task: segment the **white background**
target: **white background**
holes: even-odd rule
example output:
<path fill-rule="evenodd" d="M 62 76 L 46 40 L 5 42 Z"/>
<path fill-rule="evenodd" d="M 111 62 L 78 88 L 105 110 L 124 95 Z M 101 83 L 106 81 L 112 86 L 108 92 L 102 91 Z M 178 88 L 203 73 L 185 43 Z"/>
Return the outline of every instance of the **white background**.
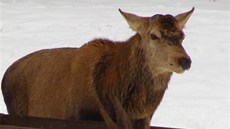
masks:
<path fill-rule="evenodd" d="M 189 10 L 193 7 L 197 8 L 189 20 L 185 29 L 186 38 L 183 43 L 186 50 L 191 57 L 193 62 L 191 69 L 183 74 L 174 74 L 172 78 L 165 96 L 162 102 L 154 116 L 151 124 L 155 125 L 193 129 L 227 129 L 229 126 L 229 111 L 230 107 L 229 92 L 229 48 L 230 44 L 229 35 L 230 23 L 229 15 L 230 5 L 229 0 L 195 0 L 116 0 L 45 0 L 0 0 L 0 11 L 1 21 L 0 36 L 1 40 L 0 47 L 0 80 L 6 69 L 16 60 L 25 55 L 37 50 L 41 49 L 59 47 L 80 47 L 81 45 L 94 38 L 102 37 L 114 40 L 125 40 L 134 34 L 118 11 L 118 8 L 143 16 L 151 16 L 157 13 L 164 14 L 169 13 L 175 15 Z M 0 112 L 7 113 L 2 96 L 0 94 Z"/>

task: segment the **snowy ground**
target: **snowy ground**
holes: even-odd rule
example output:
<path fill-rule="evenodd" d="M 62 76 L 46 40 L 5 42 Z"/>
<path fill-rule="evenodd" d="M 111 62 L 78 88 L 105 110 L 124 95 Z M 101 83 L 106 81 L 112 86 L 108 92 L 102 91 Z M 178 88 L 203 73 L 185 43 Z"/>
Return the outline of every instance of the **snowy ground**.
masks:
<path fill-rule="evenodd" d="M 124 40 L 131 36 L 134 32 L 131 31 L 125 21 L 119 13 L 118 8 L 140 15 L 146 16 L 150 16 L 157 13 L 170 13 L 175 15 L 182 12 L 190 10 L 193 6 L 197 8 L 189 21 L 185 29 L 186 37 L 184 44 L 187 51 L 193 60 L 192 67 L 189 71 L 179 75 L 174 74 L 162 103 L 158 109 L 152 120 L 152 125 L 156 125 L 194 129 L 224 129 L 229 128 L 230 102 L 229 97 L 229 52 L 230 42 L 229 38 L 230 22 L 229 15 L 230 5 L 229 0 L 195 0 L 173 0 L 169 1 L 159 0 L 122 0 L 118 1 L 100 0 L 40 0 L 0 0 L 0 11 L 1 21 L 0 36 L 1 40 L 0 53 L 0 79 L 1 79 L 7 67 L 17 59 L 29 53 L 40 49 L 58 47 L 79 47 L 84 43 L 96 37 L 104 37 L 116 40 Z M 0 112 L 6 113 L 6 111 L 2 96 L 0 96 Z"/>

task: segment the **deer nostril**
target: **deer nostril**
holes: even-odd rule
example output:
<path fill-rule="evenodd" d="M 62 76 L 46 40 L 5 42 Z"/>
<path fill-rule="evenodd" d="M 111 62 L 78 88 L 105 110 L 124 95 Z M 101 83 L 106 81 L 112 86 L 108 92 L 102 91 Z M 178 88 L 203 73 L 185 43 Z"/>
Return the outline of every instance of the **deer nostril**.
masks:
<path fill-rule="evenodd" d="M 183 69 L 184 70 L 186 70 L 190 68 L 191 64 L 191 59 L 189 58 L 180 58 L 178 61 L 181 66 Z"/>

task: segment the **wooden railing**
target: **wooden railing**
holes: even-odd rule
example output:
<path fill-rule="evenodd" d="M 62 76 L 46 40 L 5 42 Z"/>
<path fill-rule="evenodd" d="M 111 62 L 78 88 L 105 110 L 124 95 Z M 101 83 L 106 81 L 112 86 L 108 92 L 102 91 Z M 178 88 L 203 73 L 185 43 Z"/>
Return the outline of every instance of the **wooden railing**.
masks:
<path fill-rule="evenodd" d="M 108 129 L 105 124 L 106 123 L 94 121 L 69 121 L 61 120 L 46 118 L 25 117 L 22 117 L 10 115 L 0 114 L 0 129 Z M 179 128 L 160 127 L 153 126 L 151 129 L 177 129 Z"/>

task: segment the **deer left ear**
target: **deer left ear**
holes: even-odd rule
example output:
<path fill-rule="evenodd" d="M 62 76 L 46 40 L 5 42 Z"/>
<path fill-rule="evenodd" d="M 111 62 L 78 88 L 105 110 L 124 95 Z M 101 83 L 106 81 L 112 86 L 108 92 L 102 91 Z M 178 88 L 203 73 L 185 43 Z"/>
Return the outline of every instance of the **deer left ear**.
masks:
<path fill-rule="evenodd" d="M 195 8 L 193 7 L 190 11 L 180 14 L 174 17 L 177 19 L 180 29 L 183 29 L 186 23 L 192 14 Z"/>

